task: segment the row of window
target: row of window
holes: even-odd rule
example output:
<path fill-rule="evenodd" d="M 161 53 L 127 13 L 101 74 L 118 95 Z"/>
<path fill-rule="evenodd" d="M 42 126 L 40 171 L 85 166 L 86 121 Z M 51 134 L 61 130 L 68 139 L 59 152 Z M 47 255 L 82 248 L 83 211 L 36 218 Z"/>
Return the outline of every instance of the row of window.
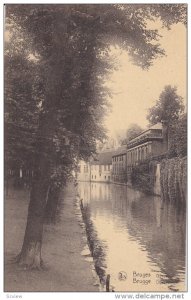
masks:
<path fill-rule="evenodd" d="M 88 173 L 89 168 L 88 167 L 87 165 L 84 165 L 84 173 Z"/>
<path fill-rule="evenodd" d="M 99 172 L 103 171 L 101 170 L 108 171 L 106 170 L 110 171 L 110 165 L 94 165 L 94 166 L 92 164 L 92 169 L 94 167 L 94 168 L 96 171 L 99 167 Z"/>
<path fill-rule="evenodd" d="M 142 147 L 140 148 L 139 148 L 135 150 L 133 150 L 128 153 L 128 161 L 133 162 L 146 159 L 148 155 L 149 150 L 148 147 Z"/>
<path fill-rule="evenodd" d="M 105 181 L 106 180 L 110 180 L 110 176 L 104 176 Z M 99 179 L 95 176 L 97 175 L 93 176 L 95 175 L 92 175 L 92 179 L 96 179 L 94 180 Z M 101 178 L 101 173 L 100 176 Z"/>
<path fill-rule="evenodd" d="M 98 170 L 99 168 L 99 172 L 106 171 L 110 171 L 111 169 L 111 165 L 93 165 L 91 166 L 92 170 Z M 84 171 L 84 173 L 88 173 L 89 169 L 88 165 L 84 165 L 83 173 Z M 79 165 L 77 170 L 79 174 L 80 172 L 81 174 L 81 166 Z"/>
<path fill-rule="evenodd" d="M 84 171 L 83 169 L 84 173 L 88 173 L 89 170 L 88 165 L 84 165 Z M 81 167 L 79 164 L 77 169 L 78 173 L 81 173 Z"/>
<path fill-rule="evenodd" d="M 113 161 L 122 161 L 126 159 L 126 155 L 122 155 L 118 156 L 114 156 L 113 159 L 112 157 Z"/>
<path fill-rule="evenodd" d="M 134 150 L 128 152 L 127 155 L 128 161 L 132 163 L 133 162 L 145 159 L 147 158 L 149 150 L 148 147 L 141 147 L 141 148 Z M 91 165 L 92 170 L 98 170 L 99 168 L 99 172 L 106 171 L 110 171 L 111 169 L 111 165 Z M 117 162 L 121 161 L 125 162 L 126 160 L 126 155 L 118 155 L 120 156 L 115 156 L 112 158 L 113 162 Z M 88 165 L 84 165 L 84 173 L 88 173 L 89 170 Z M 78 171 L 80 174 L 81 170 L 81 166 L 78 166 Z M 115 169 L 115 165 L 113 165 L 114 171 Z"/>
<path fill-rule="evenodd" d="M 126 170 L 126 164 L 125 166 L 123 165 L 114 165 L 112 171 L 113 173 L 121 171 L 121 170 L 124 171 Z"/>

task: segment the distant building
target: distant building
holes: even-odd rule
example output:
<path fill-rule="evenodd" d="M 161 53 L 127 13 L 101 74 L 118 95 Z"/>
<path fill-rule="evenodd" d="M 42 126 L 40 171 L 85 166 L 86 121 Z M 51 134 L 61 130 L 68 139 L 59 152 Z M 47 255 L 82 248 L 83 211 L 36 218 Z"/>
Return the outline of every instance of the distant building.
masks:
<path fill-rule="evenodd" d="M 129 178 L 131 173 L 132 167 L 147 159 L 155 156 L 159 156 L 167 151 L 168 145 L 167 146 L 168 143 L 166 133 L 166 127 L 165 125 L 161 123 L 157 123 L 157 124 L 144 131 L 140 134 L 127 143 L 127 174 L 128 180 Z"/>
<path fill-rule="evenodd" d="M 77 176 L 76 176 L 78 181 L 107 182 L 107 183 L 111 182 L 112 161 L 112 156 L 113 152 L 109 151 L 111 152 L 103 152 L 99 153 L 96 157 L 92 158 L 90 162 L 80 161 L 78 165 Z"/>
<path fill-rule="evenodd" d="M 119 147 L 119 144 L 117 140 L 113 138 L 109 138 L 111 139 L 108 139 L 103 142 L 97 142 L 97 149 L 98 153 L 105 152 L 109 152 L 113 151 Z"/>
<path fill-rule="evenodd" d="M 110 182 L 117 183 L 126 184 L 131 181 L 131 174 L 133 166 L 137 165 L 147 159 L 152 157 L 159 156 L 167 152 L 168 149 L 167 130 L 165 123 L 159 123 L 142 132 L 142 133 L 134 138 L 125 145 L 121 146 L 117 150 L 113 148 L 108 151 L 107 152 L 105 147 L 101 152 L 88 163 L 81 161 L 78 168 L 77 179 L 80 181 L 105 182 Z"/>
<path fill-rule="evenodd" d="M 103 152 L 99 153 L 97 157 L 92 161 L 91 162 L 91 173 L 90 180 L 94 182 L 107 182 L 107 183 L 111 182 L 112 163 L 112 154 L 113 152 L 109 151 L 111 152 Z"/>
<path fill-rule="evenodd" d="M 90 181 L 90 163 L 88 162 L 84 162 L 86 161 L 81 160 L 78 165 L 77 174 L 77 180 L 82 181 Z"/>
<path fill-rule="evenodd" d="M 127 146 L 125 145 L 120 147 L 113 153 L 112 160 L 112 181 L 115 183 L 122 183 L 126 184 L 127 182 Z"/>

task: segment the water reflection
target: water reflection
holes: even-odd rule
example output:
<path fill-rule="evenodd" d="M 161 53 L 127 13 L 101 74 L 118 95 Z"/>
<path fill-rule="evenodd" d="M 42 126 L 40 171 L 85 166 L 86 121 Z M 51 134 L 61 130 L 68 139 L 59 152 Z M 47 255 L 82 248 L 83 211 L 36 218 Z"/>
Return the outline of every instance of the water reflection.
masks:
<path fill-rule="evenodd" d="M 111 275 L 111 279 L 116 291 L 183 291 L 186 289 L 185 282 L 185 238 L 186 226 L 185 221 L 186 219 L 184 210 L 178 209 L 167 203 L 162 203 L 160 197 L 149 196 L 125 186 L 100 183 L 84 183 L 80 182 L 79 187 L 80 196 L 84 201 L 84 205 L 88 207 L 98 238 L 106 244 L 108 250 L 105 250 L 107 273 Z M 124 271 L 127 275 L 127 280 L 119 280 L 119 272 Z"/>

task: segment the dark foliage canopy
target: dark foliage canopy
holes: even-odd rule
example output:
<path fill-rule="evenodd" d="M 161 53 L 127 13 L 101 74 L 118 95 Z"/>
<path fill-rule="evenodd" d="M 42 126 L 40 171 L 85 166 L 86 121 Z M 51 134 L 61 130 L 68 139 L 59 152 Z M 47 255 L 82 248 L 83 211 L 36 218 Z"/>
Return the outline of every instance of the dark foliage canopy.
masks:
<path fill-rule="evenodd" d="M 161 19 L 163 25 L 169 27 L 175 23 L 181 22 L 186 24 L 186 5 L 181 4 L 133 5 L 127 5 L 111 4 L 107 5 L 89 4 L 52 5 L 48 4 L 26 4 L 7 4 L 6 9 L 6 24 L 10 37 L 5 50 L 5 127 L 7 132 L 6 137 L 6 153 L 7 161 L 31 166 L 39 155 L 43 155 L 51 163 L 54 177 L 55 172 L 61 174 L 63 171 L 66 178 L 79 158 L 87 159 L 96 149 L 96 141 L 105 139 L 106 134 L 103 124 L 103 117 L 107 109 L 109 91 L 105 89 L 103 84 L 106 77 L 115 66 L 109 58 L 110 45 L 118 45 L 129 53 L 134 63 L 143 68 L 148 68 L 153 62 L 155 58 L 164 54 L 158 42 L 160 36 L 157 29 L 153 30 L 149 29 L 147 25 L 148 21 L 153 21 L 157 18 Z"/>

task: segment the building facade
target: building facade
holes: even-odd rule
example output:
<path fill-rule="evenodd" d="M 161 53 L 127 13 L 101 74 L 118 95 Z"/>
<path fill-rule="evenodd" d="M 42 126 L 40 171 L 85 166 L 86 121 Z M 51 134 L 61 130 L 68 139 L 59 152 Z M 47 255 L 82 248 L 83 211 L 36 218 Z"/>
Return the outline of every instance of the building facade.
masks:
<path fill-rule="evenodd" d="M 120 147 L 115 151 L 112 157 L 112 182 L 117 183 L 121 183 L 126 184 L 127 180 L 127 146 L 125 145 Z"/>
<path fill-rule="evenodd" d="M 78 181 L 85 181 L 100 182 L 104 182 L 108 183 L 111 182 L 112 162 L 112 156 L 113 152 L 109 151 L 110 152 L 103 152 L 99 153 L 96 157 L 92 158 L 90 162 L 88 162 L 80 161 L 78 165 L 77 175 L 76 176 Z"/>
<path fill-rule="evenodd" d="M 164 124 L 158 123 L 143 132 L 128 142 L 127 144 L 120 147 L 116 150 L 113 149 L 109 151 L 102 151 L 88 163 L 81 161 L 79 164 L 77 178 L 80 181 L 103 182 L 110 182 L 122 184 L 126 184 L 131 182 L 131 175 L 133 167 L 150 158 L 162 155 L 168 150 L 167 130 Z"/>
<path fill-rule="evenodd" d="M 84 162 L 86 161 L 81 160 L 78 165 L 77 174 L 77 180 L 82 181 L 90 181 L 90 163 L 88 162 Z"/>
<path fill-rule="evenodd" d="M 127 148 L 127 181 L 130 181 L 130 177 L 132 169 L 133 166 L 137 165 L 145 160 L 150 158 L 153 157 L 159 156 L 167 152 L 168 148 L 168 142 L 166 136 L 166 129 L 162 123 L 159 123 L 155 125 L 144 131 L 136 137 L 129 142 L 128 141 Z"/>
<path fill-rule="evenodd" d="M 105 182 L 110 183 L 111 181 L 112 163 L 112 152 L 102 152 L 97 155 L 97 157 L 92 161 L 91 162 L 91 170 L 90 181 L 95 182 Z"/>

